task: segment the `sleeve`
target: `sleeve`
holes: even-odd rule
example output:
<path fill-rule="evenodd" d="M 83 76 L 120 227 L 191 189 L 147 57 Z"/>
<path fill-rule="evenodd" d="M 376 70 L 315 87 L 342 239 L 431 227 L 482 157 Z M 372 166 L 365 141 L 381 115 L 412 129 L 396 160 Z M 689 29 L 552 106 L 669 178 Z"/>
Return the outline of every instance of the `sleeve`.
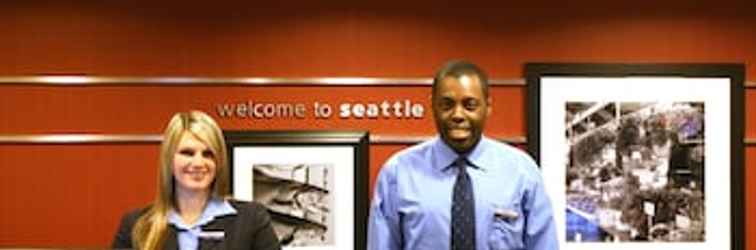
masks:
<path fill-rule="evenodd" d="M 270 215 L 267 211 L 263 206 L 253 202 L 254 214 L 254 218 L 257 218 L 257 223 L 255 223 L 256 227 L 252 231 L 252 239 L 254 239 L 252 250 L 280 250 L 281 248 L 278 238 L 275 232 L 272 227 Z"/>
<path fill-rule="evenodd" d="M 526 216 L 525 243 L 528 250 L 559 250 L 559 242 L 557 238 L 556 228 L 551 203 L 545 191 L 543 181 L 539 173 L 536 171 L 534 181 L 526 194 L 526 200 L 524 204 L 524 208 Z"/>
<path fill-rule="evenodd" d="M 138 213 L 132 212 L 124 215 L 121 220 L 113 240 L 111 244 L 111 249 L 131 249 L 132 248 L 131 232 L 135 222 L 138 217 Z"/>
<path fill-rule="evenodd" d="M 394 172 L 395 166 L 388 162 L 381 170 L 374 190 L 374 196 L 370 208 L 367 245 L 367 250 L 397 250 L 401 249 L 401 230 L 399 224 L 399 217 L 396 204 L 396 180 Z"/>

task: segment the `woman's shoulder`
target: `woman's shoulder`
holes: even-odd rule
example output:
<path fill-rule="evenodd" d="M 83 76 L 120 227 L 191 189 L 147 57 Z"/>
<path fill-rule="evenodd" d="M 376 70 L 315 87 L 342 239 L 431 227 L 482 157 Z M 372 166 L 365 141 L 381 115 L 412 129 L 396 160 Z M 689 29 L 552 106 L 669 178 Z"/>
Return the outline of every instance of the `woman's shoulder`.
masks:
<path fill-rule="evenodd" d="M 242 201 L 230 199 L 227 200 L 236 211 L 236 215 L 238 218 L 238 220 L 251 222 L 256 223 L 268 223 L 270 220 L 270 215 L 266 207 L 259 202 L 251 201 Z"/>
<path fill-rule="evenodd" d="M 141 208 L 132 210 L 125 213 L 122 217 L 111 246 L 114 249 L 128 249 L 132 248 L 132 243 L 131 236 L 132 230 L 137 221 L 145 212 L 149 210 L 151 206 Z"/>
<path fill-rule="evenodd" d="M 261 204 L 255 201 L 244 201 L 233 199 L 228 199 L 227 202 L 240 214 L 251 213 L 255 213 L 261 211 L 266 211 L 266 208 Z"/>
<path fill-rule="evenodd" d="M 122 217 L 122 225 L 132 225 L 136 223 L 136 220 L 149 210 L 152 206 L 153 205 L 149 205 L 144 207 L 130 210 L 125 213 Z"/>

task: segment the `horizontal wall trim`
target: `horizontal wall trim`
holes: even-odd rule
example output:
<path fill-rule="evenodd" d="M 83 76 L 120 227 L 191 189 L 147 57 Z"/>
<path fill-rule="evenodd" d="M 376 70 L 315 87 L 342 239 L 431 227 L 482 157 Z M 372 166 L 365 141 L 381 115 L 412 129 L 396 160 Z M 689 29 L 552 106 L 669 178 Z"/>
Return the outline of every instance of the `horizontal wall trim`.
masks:
<path fill-rule="evenodd" d="M 140 134 L 58 134 L 44 134 L 42 135 L 0 135 L 0 143 L 13 144 L 83 144 L 112 143 L 158 143 L 162 141 L 162 135 Z"/>
<path fill-rule="evenodd" d="M 160 143 L 162 140 L 162 135 L 154 134 L 33 134 L 0 134 L 0 144 L 107 144 L 130 143 Z M 423 135 L 411 136 L 387 134 L 370 134 L 370 144 L 415 144 L 433 138 L 435 135 Z M 513 144 L 527 144 L 527 139 L 522 136 L 512 136 L 510 137 L 493 137 L 497 140 Z M 748 146 L 756 146 L 756 138 L 745 138 L 744 143 Z"/>
<path fill-rule="evenodd" d="M 121 76 L 86 76 L 62 75 L 60 76 L 0 76 L 0 85 L 21 85 L 84 86 L 119 85 L 172 86 L 197 85 L 250 85 L 254 86 L 261 85 L 267 86 L 284 85 L 307 86 L 338 86 L 342 85 L 353 86 L 427 86 L 432 84 L 432 78 L 384 78 L 362 77 L 320 77 L 298 78 L 252 77 L 184 77 L 180 76 L 168 77 L 143 77 Z M 494 86 L 525 86 L 526 80 L 518 77 L 517 79 L 490 79 L 490 84 Z M 745 88 L 756 88 L 756 81 L 746 81 Z"/>
<path fill-rule="evenodd" d="M 162 135 L 154 134 L 37 134 L 33 135 L 25 134 L 18 134 L 14 135 L 6 134 L 0 136 L 0 144 L 107 144 L 130 143 L 160 143 L 162 140 Z M 433 135 L 403 136 L 399 135 L 377 134 L 370 135 L 370 144 L 415 144 L 433 138 Z M 494 139 L 514 144 L 525 144 L 526 138 L 516 136 L 514 137 L 498 137 Z"/>
<path fill-rule="evenodd" d="M 326 86 L 335 85 L 376 86 L 428 86 L 432 84 L 432 78 L 381 78 L 359 77 L 320 77 L 298 78 L 252 77 L 183 77 L 179 76 L 173 77 L 119 77 L 97 76 L 72 76 L 14 76 L 0 77 L 0 84 L 5 85 L 50 85 L 73 86 L 126 85 L 165 85 L 169 86 L 196 85 L 278 85 Z M 490 85 L 525 85 L 524 79 L 490 79 Z"/>
<path fill-rule="evenodd" d="M 371 144 L 415 144 L 432 139 L 435 135 L 417 136 L 386 135 L 377 134 L 370 136 L 370 140 Z M 494 137 L 494 139 L 504 142 L 515 144 L 525 144 L 527 140 L 523 137 L 519 136 L 514 136 L 512 137 Z"/>

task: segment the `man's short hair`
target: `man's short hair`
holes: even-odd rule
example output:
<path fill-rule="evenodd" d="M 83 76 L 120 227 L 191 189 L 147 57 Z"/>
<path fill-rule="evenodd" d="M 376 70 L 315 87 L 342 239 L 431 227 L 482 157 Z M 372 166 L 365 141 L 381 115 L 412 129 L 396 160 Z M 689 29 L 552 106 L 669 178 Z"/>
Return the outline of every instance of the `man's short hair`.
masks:
<path fill-rule="evenodd" d="M 489 98 L 488 83 L 488 78 L 485 72 L 480 68 L 476 65 L 468 61 L 462 60 L 452 60 L 447 62 L 444 66 L 437 71 L 434 77 L 432 87 L 432 95 L 435 96 L 436 94 L 438 84 L 446 77 L 450 77 L 459 78 L 465 75 L 472 75 L 477 76 L 480 81 L 484 98 Z"/>

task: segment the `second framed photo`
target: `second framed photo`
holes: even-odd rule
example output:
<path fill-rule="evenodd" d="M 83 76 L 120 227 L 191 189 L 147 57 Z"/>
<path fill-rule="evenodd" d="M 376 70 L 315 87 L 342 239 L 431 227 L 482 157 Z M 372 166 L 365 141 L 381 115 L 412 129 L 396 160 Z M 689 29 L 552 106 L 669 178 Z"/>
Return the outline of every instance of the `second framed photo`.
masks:
<path fill-rule="evenodd" d="M 618 249 L 673 250 L 744 250 L 743 146 L 744 66 L 737 64 L 528 64 L 526 68 L 528 105 L 528 149 L 541 166 L 547 192 L 552 199 L 561 249 L 570 250 L 613 250 Z"/>
<path fill-rule="evenodd" d="M 272 219 L 273 227 L 284 249 L 293 250 L 302 249 L 345 250 L 362 249 L 365 243 L 368 203 L 368 133 L 347 131 L 224 131 L 228 146 L 232 191 L 234 199 L 258 202 L 267 207 Z"/>

